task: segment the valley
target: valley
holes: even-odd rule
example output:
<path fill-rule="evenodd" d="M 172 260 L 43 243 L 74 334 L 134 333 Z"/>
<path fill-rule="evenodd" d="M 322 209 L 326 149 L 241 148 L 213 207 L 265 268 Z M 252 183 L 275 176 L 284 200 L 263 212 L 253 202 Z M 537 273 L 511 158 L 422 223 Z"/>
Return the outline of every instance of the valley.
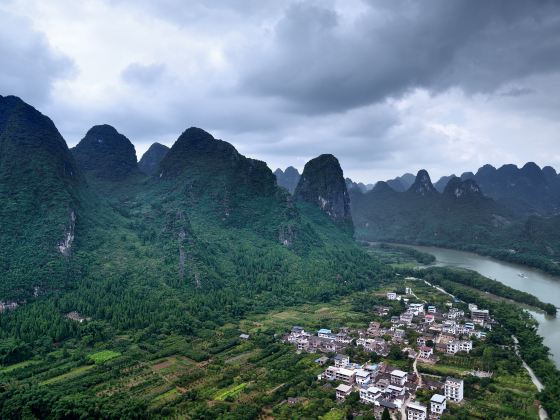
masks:
<path fill-rule="evenodd" d="M 435 256 L 435 265 L 445 267 L 458 267 L 473 270 L 488 278 L 495 279 L 508 286 L 531 294 L 544 301 L 550 302 L 560 308 L 560 278 L 546 274 L 540 271 L 519 265 L 504 262 L 490 258 L 467 252 L 433 247 L 413 246 L 412 248 Z M 551 350 L 552 356 L 557 366 L 560 366 L 560 322 L 557 316 L 548 316 L 543 313 L 532 310 L 531 314 L 539 321 L 539 334 L 544 338 L 544 342 Z M 525 274 L 526 278 L 520 276 L 520 273 Z"/>
<path fill-rule="evenodd" d="M 342 418 L 348 415 L 365 418 L 381 414 L 375 401 L 362 401 L 346 389 L 348 399 L 337 397 L 336 387 L 318 378 L 317 354 L 309 356 L 281 339 L 294 325 L 317 331 L 323 329 L 364 331 L 374 321 L 389 326 L 393 317 L 405 319 L 402 329 L 395 326 L 379 354 L 364 337 L 347 337 L 349 355 L 362 364 L 375 361 L 386 370 L 419 371 L 398 410 L 427 403 L 450 374 L 465 382 L 466 401 L 446 408 L 450 416 L 537 418 L 536 396 L 550 415 L 557 413 L 558 374 L 530 316 L 519 308 L 521 304 L 555 313 L 544 293 L 540 299 L 474 274 L 442 268 L 417 269 L 418 264 L 432 264 L 434 256 L 402 246 L 384 246 L 376 252 L 363 244 L 359 223 L 355 238 L 352 203 L 338 158 L 325 153 L 307 162 L 292 194 L 278 186 L 275 176 L 265 163 L 243 156 L 230 144 L 197 127 L 186 128 L 169 150 L 155 145 L 140 167 L 132 142 L 111 125 L 92 126 L 75 148 L 69 149 L 50 119 L 16 97 L 0 98 L 0 147 L 11 152 L 0 168 L 1 223 L 8 228 L 0 235 L 1 302 L 0 325 L 0 418 L 164 418 L 172 416 L 191 418 Z M 466 302 L 489 310 L 493 319 L 469 341 L 471 318 L 449 333 L 469 344 L 467 355 L 439 348 L 425 364 L 407 355 L 426 351 L 416 335 L 426 322 L 417 318 L 427 307 L 439 308 L 439 318 L 468 311 Z M 401 294 L 405 286 L 411 288 L 417 316 L 395 301 L 392 315 L 376 313 L 390 293 Z M 519 353 L 545 385 L 538 394 L 515 352 L 512 334 L 519 338 Z M 436 194 L 426 172 L 420 174 L 410 189 L 421 196 Z M 467 180 L 460 187 L 475 195 L 482 208 L 490 204 Z M 480 378 L 468 372 L 480 370 L 492 371 L 492 378 Z M 457 296 L 459 301 L 425 284 L 425 280 Z M 432 380 L 440 384 L 432 388 L 421 388 Z M 335 353 L 329 349 L 325 355 L 330 361 Z"/>

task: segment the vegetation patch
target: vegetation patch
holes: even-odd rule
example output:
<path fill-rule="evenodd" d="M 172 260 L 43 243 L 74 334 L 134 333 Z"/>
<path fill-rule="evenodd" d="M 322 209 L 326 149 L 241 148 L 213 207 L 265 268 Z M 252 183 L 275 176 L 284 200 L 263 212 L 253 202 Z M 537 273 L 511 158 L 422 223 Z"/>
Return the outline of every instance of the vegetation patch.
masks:
<path fill-rule="evenodd" d="M 89 355 L 88 358 L 91 360 L 96 364 L 102 364 L 108 361 L 117 357 L 121 356 L 121 353 L 116 351 L 108 350 L 104 350 Z"/>
<path fill-rule="evenodd" d="M 84 365 L 86 366 L 81 366 L 74 369 L 64 374 L 51 378 L 40 383 L 42 385 L 47 385 L 64 381 L 72 379 L 84 374 L 88 371 L 94 367 L 94 365 Z"/>
<path fill-rule="evenodd" d="M 247 387 L 248 383 L 242 383 L 230 387 L 217 393 L 214 397 L 215 400 L 222 401 L 226 400 L 228 398 L 234 398 L 236 397 Z"/>
<path fill-rule="evenodd" d="M 8 373 L 13 371 L 17 369 L 28 367 L 34 364 L 40 363 L 40 361 L 36 360 L 29 360 L 0 368 L 0 372 L 3 373 Z"/>

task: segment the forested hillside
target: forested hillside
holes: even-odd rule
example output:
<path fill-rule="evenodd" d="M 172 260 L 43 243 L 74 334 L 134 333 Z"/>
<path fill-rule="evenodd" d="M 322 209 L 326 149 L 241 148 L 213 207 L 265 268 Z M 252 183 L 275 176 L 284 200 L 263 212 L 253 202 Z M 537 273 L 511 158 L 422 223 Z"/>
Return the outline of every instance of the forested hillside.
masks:
<path fill-rule="evenodd" d="M 11 418 L 32 415 L 37 417 L 94 416 L 133 417 L 147 410 L 146 401 L 124 386 L 100 392 L 97 385 L 136 369 L 154 356 L 148 343 L 180 340 L 180 349 L 172 346 L 168 350 L 202 362 L 210 358 L 213 350 L 208 348 L 214 331 L 251 314 L 306 302 L 319 302 L 373 286 L 392 274 L 355 244 L 347 229 L 336 224 L 316 203 L 294 202 L 286 191 L 277 187 L 273 173 L 264 163 L 241 156 L 234 147 L 197 128 L 186 129 L 158 166 L 162 177 L 143 177 L 130 157 L 116 158 L 126 141 L 106 125 L 99 133 L 88 132 L 86 146 L 76 148 L 87 176 L 83 175 L 51 121 L 20 101 L 8 98 L 2 110 L 1 213 L 3 226 L 11 226 L 2 230 L 2 269 L 11 275 L 2 277 L 2 299 L 15 298 L 20 307 L 0 315 L 0 364 L 24 366 L 16 380 L 0 389 L 0 418 Z M 93 370 L 92 360 L 106 360 L 99 356 L 89 359 L 84 355 L 100 353 L 105 355 L 126 354 L 112 365 L 110 377 L 104 376 L 103 366 Z M 34 273 L 48 272 L 51 282 L 59 268 L 63 281 L 34 295 L 33 288 L 41 278 Z M 64 237 L 72 209 L 77 219 L 72 228 L 71 252 L 59 252 L 58 244 Z M 319 169 L 306 178 L 314 185 L 326 176 L 345 186 L 340 167 L 324 175 Z M 61 379 L 91 370 L 95 372 L 70 386 L 56 386 Z M 85 163 L 102 152 L 106 159 L 95 166 Z M 194 406 L 205 405 L 205 397 L 191 396 Z M 18 172 L 14 159 L 29 163 Z M 41 361 L 51 357 L 54 365 L 47 367 Z M 107 133 L 114 147 L 105 148 Z M 31 235 L 23 243 L 21 233 Z M 26 255 L 26 247 L 38 254 Z M 13 114 L 14 110 L 24 109 L 24 114 Z M 22 289 L 19 298 L 11 292 Z M 10 244 L 20 246 L 8 252 Z M 44 224 L 49 219 L 58 224 Z"/>
<path fill-rule="evenodd" d="M 86 184 L 65 142 L 50 119 L 14 96 L 0 97 L 0 300 L 7 298 L 22 298 L 71 283 L 68 260 L 73 251 L 75 230 L 81 223 L 88 206 L 88 194 Z"/>

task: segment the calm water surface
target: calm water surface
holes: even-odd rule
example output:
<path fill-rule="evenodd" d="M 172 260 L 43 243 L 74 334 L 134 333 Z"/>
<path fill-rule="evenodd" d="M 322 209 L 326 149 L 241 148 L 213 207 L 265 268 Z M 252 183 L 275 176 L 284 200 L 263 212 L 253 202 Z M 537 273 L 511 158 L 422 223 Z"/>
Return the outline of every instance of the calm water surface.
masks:
<path fill-rule="evenodd" d="M 560 277 L 553 276 L 524 266 L 503 262 L 490 258 L 467 252 L 434 247 L 412 246 L 417 250 L 431 254 L 435 256 L 437 266 L 444 266 L 459 267 L 474 270 L 487 277 L 498 281 L 513 288 L 533 294 L 543 301 L 560 307 Z M 530 311 L 539 323 L 539 333 L 544 338 L 544 342 L 551 350 L 556 365 L 560 367 L 560 319 L 547 316 L 540 312 Z M 527 278 L 519 277 L 520 273 L 525 274 Z"/>

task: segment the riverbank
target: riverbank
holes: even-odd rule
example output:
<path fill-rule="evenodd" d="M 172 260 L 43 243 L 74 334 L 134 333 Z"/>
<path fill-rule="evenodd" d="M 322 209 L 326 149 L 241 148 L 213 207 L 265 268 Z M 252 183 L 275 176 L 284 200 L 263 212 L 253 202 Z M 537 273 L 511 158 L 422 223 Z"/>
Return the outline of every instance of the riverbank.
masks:
<path fill-rule="evenodd" d="M 430 270 L 410 270 L 409 274 L 439 287 L 459 299 L 477 304 L 481 307 L 489 308 L 501 326 L 510 337 L 509 344 L 514 344 L 510 336 L 515 336 L 518 340 L 519 357 L 525 361 L 545 388 L 539 393 L 541 402 L 552 418 L 560 418 L 560 402 L 558 398 L 560 394 L 560 372 L 550 357 L 549 349 L 543 343 L 543 338 L 537 334 L 537 322 L 525 311 L 519 311 L 518 305 L 503 302 L 499 303 L 489 298 L 483 293 L 451 280 L 454 276 L 454 270 L 449 268 L 435 268 Z"/>
<path fill-rule="evenodd" d="M 556 306 L 560 307 L 560 278 L 549 275 L 538 270 L 533 269 L 468 252 L 443 248 L 419 246 L 409 246 L 419 251 L 432 254 L 436 257 L 435 267 L 448 267 L 463 268 L 474 271 L 485 277 L 493 279 L 514 289 L 529 293 L 544 301 L 550 302 Z M 560 319 L 556 317 L 550 317 L 541 312 L 529 309 L 528 311 L 538 322 L 538 334 L 543 337 L 545 345 L 551 349 L 552 358 L 558 368 L 560 365 Z M 528 278 L 519 277 L 519 273 L 524 273 Z"/>

